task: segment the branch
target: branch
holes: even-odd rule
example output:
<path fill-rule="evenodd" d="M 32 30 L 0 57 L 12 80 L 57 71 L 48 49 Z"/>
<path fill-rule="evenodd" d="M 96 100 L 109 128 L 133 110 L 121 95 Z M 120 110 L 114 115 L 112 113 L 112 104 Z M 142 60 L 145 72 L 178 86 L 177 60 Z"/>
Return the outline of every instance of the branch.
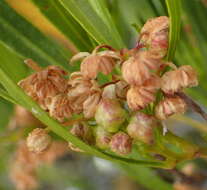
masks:
<path fill-rule="evenodd" d="M 199 114 L 203 117 L 203 119 L 207 121 L 207 114 L 195 101 L 185 94 L 181 92 L 175 94 L 179 95 L 178 96 L 182 98 L 191 109 Z"/>

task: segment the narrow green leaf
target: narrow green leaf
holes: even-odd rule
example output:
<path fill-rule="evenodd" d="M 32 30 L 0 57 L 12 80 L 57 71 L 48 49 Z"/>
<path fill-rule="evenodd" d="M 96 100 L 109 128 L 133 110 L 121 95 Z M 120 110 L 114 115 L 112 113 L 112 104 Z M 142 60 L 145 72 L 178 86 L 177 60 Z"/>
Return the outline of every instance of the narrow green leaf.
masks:
<path fill-rule="evenodd" d="M 62 4 L 70 13 L 80 24 L 92 38 L 100 44 L 108 44 L 114 47 L 115 48 L 123 48 L 124 46 L 123 42 L 118 38 L 117 33 L 118 32 L 114 31 L 114 27 L 110 27 L 104 22 L 107 20 L 103 20 L 92 7 L 88 0 L 59 0 Z"/>
<path fill-rule="evenodd" d="M 171 61 L 174 57 L 176 49 L 176 47 L 178 43 L 180 37 L 181 23 L 181 0 L 166 0 L 166 3 L 170 19 L 170 26 L 169 41 L 169 45 L 167 57 L 168 58 L 166 59 Z"/>
<path fill-rule="evenodd" d="M 32 0 L 34 3 L 39 9 L 46 18 L 57 28 L 71 41 L 72 41 L 75 46 L 81 51 L 91 50 L 91 43 L 89 38 L 87 34 L 68 12 L 60 3 L 59 1 L 55 0 L 46 0 L 42 1 L 36 0 Z"/>
<path fill-rule="evenodd" d="M 9 7 L 5 0 L 1 0 L 0 3 L 0 40 L 9 47 L 15 51 L 24 58 L 31 58 L 41 64 L 46 65 L 50 64 L 64 66 L 67 70 L 68 66 L 67 61 L 72 54 L 68 51 L 67 51 L 61 46 L 56 43 L 45 36 L 40 32 L 31 24 L 22 17 L 16 13 L 13 9 Z"/>
<path fill-rule="evenodd" d="M 119 166 L 127 173 L 128 177 L 129 176 L 140 184 L 144 187 L 151 190 L 173 190 L 173 188 L 171 184 L 166 182 L 153 171 L 152 169 L 139 166 L 131 166 L 123 164 Z"/>

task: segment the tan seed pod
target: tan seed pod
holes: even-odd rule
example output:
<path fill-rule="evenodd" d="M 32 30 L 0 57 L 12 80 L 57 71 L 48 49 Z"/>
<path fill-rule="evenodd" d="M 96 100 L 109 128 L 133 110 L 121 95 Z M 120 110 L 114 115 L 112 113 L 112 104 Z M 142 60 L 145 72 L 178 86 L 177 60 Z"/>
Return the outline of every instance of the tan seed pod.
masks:
<path fill-rule="evenodd" d="M 185 101 L 178 96 L 173 96 L 175 97 L 171 97 L 165 98 L 160 102 L 159 103 L 156 107 L 155 112 L 156 117 L 161 120 L 165 120 L 166 119 L 170 116 L 174 114 L 179 114 L 179 113 L 183 114 L 186 110 L 187 109 L 187 105 L 186 105 Z"/>
<path fill-rule="evenodd" d="M 74 112 L 78 114 L 82 112 L 84 108 L 83 109 L 83 104 L 88 98 L 90 96 L 101 91 L 98 84 L 95 80 L 91 80 L 85 79 L 81 73 L 79 72 L 75 72 L 71 74 L 68 84 L 69 84 L 68 95 L 68 97 L 71 103 L 71 107 Z"/>
<path fill-rule="evenodd" d="M 113 69 L 115 64 L 116 64 L 116 61 L 121 59 L 118 53 L 114 52 L 115 51 L 106 50 L 101 52 L 97 52 L 98 50 L 101 46 L 97 46 L 91 54 L 84 52 L 84 53 L 82 52 L 76 55 L 72 58 L 72 62 L 75 61 L 77 61 L 79 59 L 83 59 L 82 63 L 81 64 L 81 73 L 83 74 L 84 78 L 91 79 L 95 79 L 97 76 L 98 72 L 101 72 L 106 75 L 112 72 Z"/>
<path fill-rule="evenodd" d="M 160 16 L 162 17 L 158 17 L 151 19 L 150 19 L 146 22 L 141 31 L 141 37 L 140 42 L 150 49 L 149 50 L 149 51 L 157 56 L 157 58 L 161 59 L 166 55 L 168 47 L 168 43 L 169 25 L 169 18 L 165 16 Z"/>
<path fill-rule="evenodd" d="M 147 144 L 152 144 L 154 141 L 154 137 L 153 130 L 157 123 L 155 118 L 153 117 L 140 112 L 138 112 L 132 117 L 128 126 L 127 127 L 127 132 L 132 139 L 137 140 L 143 142 Z"/>
<path fill-rule="evenodd" d="M 60 122 L 63 122 L 65 119 L 69 119 L 71 116 L 73 111 L 72 111 L 71 107 L 71 103 L 67 95 L 65 94 L 59 94 L 52 98 L 51 103 L 49 107 L 49 112 L 50 116 L 56 119 Z"/>
<path fill-rule="evenodd" d="M 155 101 L 156 93 L 157 91 L 160 87 L 160 78 L 155 75 L 152 75 L 150 79 L 146 80 L 142 86 L 133 86 L 128 90 L 127 95 L 127 102 L 130 109 L 136 111 L 134 110 L 139 110 L 144 108 L 150 103 Z"/>
<path fill-rule="evenodd" d="M 150 71 L 147 66 L 141 61 L 140 60 L 138 56 L 134 57 L 131 57 L 126 61 L 123 63 L 122 68 L 122 74 L 124 79 L 127 83 L 131 85 L 135 85 L 138 86 L 143 84 L 146 80 L 150 78 Z"/>
<path fill-rule="evenodd" d="M 48 134 L 46 130 L 41 128 L 37 128 L 35 129 L 31 132 L 27 138 L 27 146 L 30 151 L 38 154 L 43 152 L 50 146 L 51 142 L 51 138 Z"/>
<path fill-rule="evenodd" d="M 132 139 L 125 133 L 123 132 L 120 132 L 116 133 L 116 134 L 112 136 L 112 138 L 110 142 L 110 149 L 114 152 L 121 155 L 125 155 L 130 153 L 132 148 Z"/>
<path fill-rule="evenodd" d="M 184 65 L 175 70 L 167 72 L 163 75 L 161 83 L 161 87 L 164 92 L 168 94 L 173 94 L 180 91 L 184 88 L 196 86 L 198 85 L 197 73 L 196 72 L 190 65 Z"/>
<path fill-rule="evenodd" d="M 50 104 L 51 98 L 60 93 L 66 92 L 65 91 L 67 87 L 67 80 L 63 77 L 67 75 L 67 73 L 66 72 L 57 66 L 50 66 L 45 69 L 41 71 L 37 72 L 22 80 L 18 83 L 19 86 L 24 89 L 24 91 L 36 101 L 38 102 L 43 109 L 47 109 L 49 104 Z"/>

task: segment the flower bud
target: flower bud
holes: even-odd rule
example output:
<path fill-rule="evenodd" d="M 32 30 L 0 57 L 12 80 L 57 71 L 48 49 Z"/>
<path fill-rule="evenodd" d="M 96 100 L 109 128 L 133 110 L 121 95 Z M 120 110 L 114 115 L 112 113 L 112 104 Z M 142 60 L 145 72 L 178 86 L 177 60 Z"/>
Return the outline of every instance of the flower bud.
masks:
<path fill-rule="evenodd" d="M 127 95 L 127 102 L 129 106 L 130 109 L 135 110 L 139 110 L 144 108 L 150 103 L 154 101 L 155 101 L 155 96 L 157 91 L 160 87 L 160 78 L 154 75 L 152 75 L 150 79 L 146 80 L 142 86 L 133 86 L 128 90 Z"/>
<path fill-rule="evenodd" d="M 31 132 L 27 138 L 27 146 L 29 150 L 29 151 L 39 154 L 37 153 L 41 153 L 43 152 L 50 146 L 51 142 L 51 138 L 48 134 L 46 130 L 41 128 L 37 128 L 35 129 Z"/>
<path fill-rule="evenodd" d="M 92 144 L 94 143 L 94 139 L 93 132 L 92 128 L 85 123 L 78 123 L 74 124 L 70 131 L 71 133 L 72 134 L 88 144 Z M 83 151 L 76 147 L 70 142 L 68 143 L 70 144 L 68 144 L 71 149 L 71 150 L 80 152 L 84 152 Z"/>
<path fill-rule="evenodd" d="M 37 72 L 22 80 L 18 83 L 19 86 L 24 89 L 24 91 L 36 101 L 39 103 L 42 108 L 46 110 L 48 107 L 53 97 L 60 93 L 64 93 L 66 91 L 67 87 L 67 80 L 63 77 L 68 74 L 63 70 L 57 66 L 50 66 L 45 69 L 41 71 Z"/>
<path fill-rule="evenodd" d="M 101 149 L 105 149 L 109 148 L 109 144 L 111 140 L 112 134 L 111 134 L 105 130 L 100 126 L 98 126 L 95 131 L 96 142 L 96 146 L 100 148 Z"/>
<path fill-rule="evenodd" d="M 165 98 L 161 101 L 159 103 L 156 107 L 155 112 L 156 117 L 161 120 L 165 120 L 166 119 L 170 116 L 174 114 L 181 113 L 183 114 L 186 110 L 187 106 L 184 100 L 182 99 L 178 96 L 173 96 L 175 97 L 171 97 Z"/>
<path fill-rule="evenodd" d="M 183 88 L 196 86 L 198 85 L 198 81 L 196 71 L 189 65 L 184 65 L 186 66 L 182 66 L 176 70 L 170 71 L 165 73 L 162 78 L 161 88 L 165 93 L 172 94 L 176 92 L 181 91 Z"/>
<path fill-rule="evenodd" d="M 116 153 L 121 155 L 125 155 L 130 153 L 132 148 L 132 142 L 131 138 L 125 133 L 123 132 L 119 132 L 114 135 L 113 135 L 110 143 L 110 147 L 112 151 Z"/>
<path fill-rule="evenodd" d="M 126 111 L 123 109 L 118 101 L 114 99 L 103 98 L 99 104 L 95 115 L 95 119 L 98 124 L 104 127 L 104 129 L 108 131 L 109 132 L 113 132 L 111 133 L 118 131 L 118 128 L 119 130 L 121 124 L 125 121 L 126 117 Z"/>
<path fill-rule="evenodd" d="M 152 144 L 154 140 L 153 129 L 156 125 L 157 124 L 155 118 L 153 117 L 140 112 L 137 112 L 131 119 L 129 124 L 127 127 L 127 132 L 132 139 L 143 142 L 147 144 Z"/>
<path fill-rule="evenodd" d="M 125 81 L 131 85 L 135 85 L 138 86 L 143 84 L 146 80 L 150 78 L 150 72 L 146 65 L 141 61 L 139 60 L 137 56 L 135 57 L 131 57 L 126 61 L 123 63 L 122 68 L 122 74 Z"/>
<path fill-rule="evenodd" d="M 49 107 L 49 112 L 50 116 L 56 119 L 60 122 L 62 122 L 66 119 L 68 119 L 70 118 L 72 114 L 72 110 L 70 106 L 71 104 L 67 95 L 63 94 L 60 94 L 58 95 L 53 98 L 52 99 L 51 103 Z"/>

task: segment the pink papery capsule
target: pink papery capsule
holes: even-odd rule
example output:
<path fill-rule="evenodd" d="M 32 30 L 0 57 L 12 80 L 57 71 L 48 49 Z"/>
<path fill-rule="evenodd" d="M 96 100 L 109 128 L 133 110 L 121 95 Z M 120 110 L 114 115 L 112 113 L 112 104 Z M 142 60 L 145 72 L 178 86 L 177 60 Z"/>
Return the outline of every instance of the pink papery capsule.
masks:
<path fill-rule="evenodd" d="M 143 84 L 146 80 L 150 78 L 151 74 L 150 71 L 147 66 L 143 61 L 140 61 L 139 56 L 131 57 L 126 61 L 123 63 L 122 68 L 122 74 L 124 79 L 128 84 L 133 85 L 139 86 Z"/>
<path fill-rule="evenodd" d="M 122 132 L 119 132 L 114 135 L 113 135 L 110 143 L 110 147 L 112 151 L 118 154 L 122 155 L 126 155 L 130 153 L 132 148 L 132 140 L 126 133 Z"/>
<path fill-rule="evenodd" d="M 38 154 L 41 153 L 42 153 L 50 146 L 51 142 L 52 141 L 50 136 L 48 134 L 46 130 L 41 128 L 37 128 L 35 129 L 30 133 L 29 134 L 27 138 L 27 146 L 30 151 Z"/>
<path fill-rule="evenodd" d="M 197 73 L 196 72 L 190 65 L 184 65 L 175 70 L 166 72 L 163 76 L 161 82 L 161 87 L 164 92 L 168 94 L 173 94 L 180 91 L 184 88 L 196 86 L 198 85 Z"/>
<path fill-rule="evenodd" d="M 185 101 L 178 96 L 173 96 L 175 97 L 169 97 L 165 98 L 161 101 L 159 103 L 156 107 L 155 112 L 156 117 L 161 120 L 165 120 L 166 119 L 170 116 L 174 114 L 182 114 L 186 111 L 187 107 Z"/>
<path fill-rule="evenodd" d="M 67 87 L 67 81 L 64 77 L 68 74 L 58 66 L 50 66 L 45 69 L 41 71 L 37 72 L 22 80 L 18 83 L 19 86 L 24 89 L 24 91 L 36 101 L 37 101 L 42 108 L 46 110 L 50 104 L 53 97 L 60 93 L 64 93 L 66 91 Z"/>
<path fill-rule="evenodd" d="M 73 112 L 72 108 L 71 107 L 71 103 L 67 95 L 68 94 L 58 94 L 60 95 L 56 95 L 53 99 L 52 97 L 51 103 L 49 107 L 49 112 L 50 116 L 56 119 L 60 122 L 62 122 L 66 119 L 69 119 L 71 116 Z"/>
<path fill-rule="evenodd" d="M 150 19 L 147 21 L 141 30 L 140 41 L 141 44 L 148 48 L 149 52 L 150 52 L 158 57 L 156 58 L 162 59 L 167 53 L 169 37 L 169 18 L 165 16 L 160 16 L 162 17 L 158 17 Z"/>
<path fill-rule="evenodd" d="M 100 47 L 101 46 L 97 46 L 91 54 L 86 52 L 83 52 L 79 53 L 72 58 L 71 61 L 72 62 L 82 59 L 83 59 L 81 65 L 81 72 L 84 77 L 90 79 L 95 79 L 97 76 L 98 72 L 101 72 L 106 75 L 112 72 L 113 69 L 116 63 L 116 61 L 121 59 L 120 55 L 116 52 L 110 50 L 100 51 L 102 52 L 97 52 Z"/>
<path fill-rule="evenodd" d="M 139 110 L 144 108 L 150 103 L 155 101 L 156 93 L 157 91 L 160 87 L 160 78 L 155 75 L 152 75 L 150 79 L 146 80 L 142 86 L 131 86 L 127 93 L 127 102 L 130 109 L 136 111 L 134 110 Z"/>

